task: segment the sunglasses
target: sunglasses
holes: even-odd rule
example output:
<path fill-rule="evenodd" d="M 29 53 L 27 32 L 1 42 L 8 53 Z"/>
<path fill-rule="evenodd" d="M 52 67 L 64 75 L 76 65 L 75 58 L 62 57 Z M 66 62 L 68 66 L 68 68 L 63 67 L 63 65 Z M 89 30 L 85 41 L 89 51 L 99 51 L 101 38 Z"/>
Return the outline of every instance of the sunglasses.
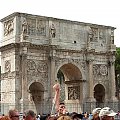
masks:
<path fill-rule="evenodd" d="M 65 106 L 61 106 L 60 108 L 65 108 Z"/>

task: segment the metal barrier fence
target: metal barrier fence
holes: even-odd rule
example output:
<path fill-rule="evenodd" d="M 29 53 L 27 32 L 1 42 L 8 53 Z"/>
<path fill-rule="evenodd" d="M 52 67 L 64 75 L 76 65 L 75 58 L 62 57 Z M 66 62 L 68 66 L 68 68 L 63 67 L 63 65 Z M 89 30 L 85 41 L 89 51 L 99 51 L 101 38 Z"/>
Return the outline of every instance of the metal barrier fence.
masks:
<path fill-rule="evenodd" d="M 83 112 L 90 111 L 92 111 L 94 108 L 98 107 L 102 108 L 105 107 L 109 107 L 113 110 L 117 112 L 118 111 L 120 111 L 120 102 L 106 102 L 102 103 L 92 102 L 87 102 L 83 103 Z"/>
<path fill-rule="evenodd" d="M 120 111 L 120 102 L 108 102 L 102 103 L 90 102 L 87 102 L 83 103 L 79 104 L 81 103 L 67 103 L 65 104 L 68 111 L 69 112 L 75 112 L 79 113 L 84 112 L 88 112 L 88 113 L 92 112 L 93 109 L 97 107 L 101 107 L 101 108 L 105 107 L 109 107 L 115 111 L 116 112 Z M 18 109 L 21 113 L 21 109 L 23 111 L 29 109 L 33 110 L 37 113 L 43 113 L 48 114 L 46 113 L 51 113 L 52 107 L 53 106 L 49 104 L 49 103 L 33 105 L 26 104 L 25 106 L 25 103 L 22 107 L 19 103 L 18 105 L 5 103 L 1 103 L 0 106 L 0 113 L 3 114 L 7 114 L 9 110 L 14 108 Z M 55 113 L 55 109 L 54 112 L 52 113 Z"/>

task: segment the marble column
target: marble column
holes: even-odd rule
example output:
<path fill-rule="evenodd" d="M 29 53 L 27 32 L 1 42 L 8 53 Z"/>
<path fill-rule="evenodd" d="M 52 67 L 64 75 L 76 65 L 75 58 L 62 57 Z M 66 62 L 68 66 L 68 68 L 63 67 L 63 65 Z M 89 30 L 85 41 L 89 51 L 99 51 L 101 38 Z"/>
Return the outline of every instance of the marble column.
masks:
<path fill-rule="evenodd" d="M 95 101 L 94 97 L 94 93 L 93 82 L 93 61 L 91 60 L 89 60 L 88 64 L 88 68 L 89 74 L 88 72 L 89 76 L 88 74 L 89 78 L 88 80 L 90 81 L 88 81 L 89 85 L 89 90 L 88 88 L 89 92 L 88 90 L 89 94 L 89 101 L 91 102 Z"/>
<path fill-rule="evenodd" d="M 21 81 L 21 97 L 20 101 L 21 107 L 21 112 L 22 112 L 26 109 L 27 109 L 26 107 L 25 109 L 24 103 L 26 106 L 27 108 L 28 107 L 28 92 L 27 94 L 28 90 L 28 87 L 26 86 L 27 84 L 27 47 L 28 45 L 23 43 L 22 45 L 21 43 L 21 47 L 20 52 L 21 52 L 20 57 L 20 75 L 21 79 L 20 77 Z"/>
<path fill-rule="evenodd" d="M 51 59 L 51 87 L 53 87 L 55 80 L 55 60 L 53 56 Z M 52 89 L 51 88 L 51 90 L 52 90 Z"/>
<path fill-rule="evenodd" d="M 53 86 L 55 83 L 56 78 L 55 77 L 55 72 L 56 74 L 55 67 L 55 57 L 53 56 L 52 55 L 50 60 L 51 60 L 50 64 L 51 62 L 50 69 L 50 90 L 49 94 L 50 94 L 51 103 L 52 107 L 51 105 L 52 109 L 51 107 L 51 112 L 54 113 L 54 106 L 52 102 L 53 102 L 54 95 Z"/>
<path fill-rule="evenodd" d="M 115 86 L 115 75 L 114 62 L 110 62 L 110 78 L 109 76 L 110 80 L 110 84 L 111 83 L 110 87 L 111 95 L 111 101 L 117 101 L 117 98 L 115 96 L 116 89 L 115 88 L 116 84 Z"/>
<path fill-rule="evenodd" d="M 21 73 L 22 71 L 21 76 L 21 98 L 20 102 L 21 106 L 21 112 L 25 111 L 23 110 L 27 108 L 24 108 L 24 103 L 27 96 L 25 93 L 27 90 L 27 85 L 26 87 L 27 83 L 27 75 L 26 77 L 27 73 L 25 72 L 27 72 L 26 68 L 27 68 L 26 64 L 27 56 L 26 54 L 22 54 L 21 57 L 21 63 L 22 61 L 21 68 Z"/>

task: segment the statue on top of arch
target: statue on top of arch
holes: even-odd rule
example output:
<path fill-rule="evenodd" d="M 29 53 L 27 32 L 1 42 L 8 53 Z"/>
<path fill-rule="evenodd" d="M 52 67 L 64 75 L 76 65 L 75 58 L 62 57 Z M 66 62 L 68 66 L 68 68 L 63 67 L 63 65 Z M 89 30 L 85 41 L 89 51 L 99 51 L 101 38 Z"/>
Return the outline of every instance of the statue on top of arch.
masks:
<path fill-rule="evenodd" d="M 26 18 L 21 18 L 21 22 L 22 20 L 21 24 L 22 30 L 21 29 L 22 33 L 21 31 L 22 39 L 25 40 L 26 40 L 28 36 L 28 24 Z"/>

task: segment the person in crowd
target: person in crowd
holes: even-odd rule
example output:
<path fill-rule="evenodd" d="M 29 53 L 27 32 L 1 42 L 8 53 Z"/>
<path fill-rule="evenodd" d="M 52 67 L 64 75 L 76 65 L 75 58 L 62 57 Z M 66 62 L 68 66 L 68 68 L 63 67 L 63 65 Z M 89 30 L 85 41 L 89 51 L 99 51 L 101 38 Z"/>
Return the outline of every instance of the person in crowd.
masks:
<path fill-rule="evenodd" d="M 8 112 L 10 119 L 11 120 L 19 120 L 19 114 L 18 110 L 14 109 L 9 110 L 9 114 Z"/>
<path fill-rule="evenodd" d="M 72 120 L 78 120 L 83 119 L 83 115 L 81 114 L 75 113 L 77 112 L 73 112 L 68 115 L 70 116 Z"/>
<path fill-rule="evenodd" d="M 93 117 L 92 120 L 100 120 L 99 114 L 101 109 L 102 108 L 96 108 L 94 109 L 93 109 L 92 113 Z"/>
<path fill-rule="evenodd" d="M 93 115 L 90 111 L 88 118 L 90 120 L 94 119 L 93 118 Z"/>
<path fill-rule="evenodd" d="M 1 117 L 0 120 L 12 120 L 9 118 L 10 117 L 5 115 Z"/>
<path fill-rule="evenodd" d="M 64 103 L 60 103 L 59 105 L 58 112 L 58 116 L 65 115 L 68 113 L 68 112 L 66 108 Z"/>
<path fill-rule="evenodd" d="M 112 110 L 108 107 L 103 107 L 105 108 L 102 108 L 99 114 L 100 120 L 114 120 L 114 116 L 118 114 Z"/>
<path fill-rule="evenodd" d="M 36 120 L 36 113 L 35 115 L 34 111 L 30 110 L 26 111 L 25 112 L 25 119 L 23 120 Z"/>
<path fill-rule="evenodd" d="M 116 119 L 120 119 L 120 111 L 118 111 L 116 117 Z"/>
<path fill-rule="evenodd" d="M 50 116 L 45 119 L 43 120 L 57 120 L 58 118 L 58 116 Z"/>
<path fill-rule="evenodd" d="M 71 117 L 66 115 L 66 116 L 63 115 L 61 116 L 56 120 L 72 120 Z"/>
<path fill-rule="evenodd" d="M 41 113 L 39 113 L 36 118 L 38 119 L 36 120 L 40 120 L 41 115 L 39 114 Z"/>

